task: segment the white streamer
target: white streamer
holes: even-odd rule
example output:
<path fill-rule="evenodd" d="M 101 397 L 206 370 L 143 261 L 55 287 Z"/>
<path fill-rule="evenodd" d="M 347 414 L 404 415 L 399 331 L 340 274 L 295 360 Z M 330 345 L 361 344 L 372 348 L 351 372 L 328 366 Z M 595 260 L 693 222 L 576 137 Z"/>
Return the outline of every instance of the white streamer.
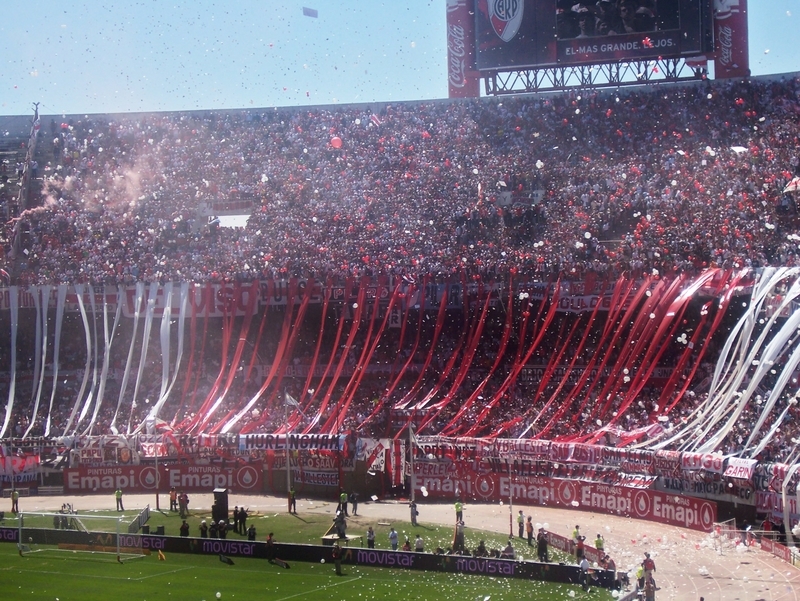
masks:
<path fill-rule="evenodd" d="M 181 285 L 180 296 L 180 306 L 178 322 L 178 346 L 172 380 L 165 386 L 169 372 L 170 344 L 171 304 L 172 291 L 170 286 L 165 312 L 162 318 L 161 333 L 162 355 L 163 364 L 162 375 L 162 390 L 159 398 L 148 414 L 148 418 L 153 420 L 157 419 L 175 384 L 182 360 L 185 334 L 185 325 L 189 293 L 189 284 L 185 282 Z"/>
<path fill-rule="evenodd" d="M 107 296 L 104 288 L 103 291 L 103 314 L 104 336 L 104 346 L 103 359 L 97 395 L 93 413 L 88 427 L 83 433 L 91 435 L 96 424 L 97 417 L 104 398 L 105 391 L 110 364 L 111 345 L 114 339 L 114 334 L 120 322 L 122 305 L 121 298 L 121 292 L 119 288 L 117 289 L 116 308 L 114 322 L 110 332 L 108 325 L 108 309 Z"/>
<path fill-rule="evenodd" d="M 45 373 L 47 344 L 47 319 L 49 307 L 49 301 L 51 286 L 43 286 L 34 291 L 34 303 L 37 311 L 36 346 L 36 357 L 35 361 L 34 374 L 38 373 L 37 383 L 35 389 L 35 400 L 28 427 L 23 435 L 23 439 L 27 437 L 36 424 L 41 397 Z"/>
<path fill-rule="evenodd" d="M 157 295 L 160 287 L 158 283 L 154 282 L 150 284 L 147 301 L 145 319 L 142 336 L 142 344 L 134 391 L 128 422 L 127 433 L 131 435 L 131 422 L 138 397 L 138 393 L 142 382 L 146 363 L 153 317 Z"/>
<path fill-rule="evenodd" d="M 92 350 L 91 354 L 92 358 L 92 381 L 89 394 L 81 410 L 79 418 L 75 424 L 76 432 L 79 425 L 82 424 L 87 415 L 89 410 L 97 401 L 98 370 L 99 360 L 98 352 L 99 346 L 99 339 L 97 331 L 97 314 L 94 290 L 92 286 L 88 286 L 89 298 L 92 314 Z"/>
<path fill-rule="evenodd" d="M 141 314 L 140 309 L 142 305 L 145 287 L 143 282 L 137 282 L 135 288 L 134 313 L 131 337 L 125 368 L 120 387 L 115 413 L 110 426 L 112 433 L 117 434 L 119 433 L 116 423 L 119 415 L 124 396 L 125 395 L 132 365 L 139 320 Z"/>
<path fill-rule="evenodd" d="M 754 286 L 749 306 L 730 333 L 718 358 L 707 399 L 693 410 L 685 425 L 671 432 L 670 436 L 649 447 L 655 449 L 668 447 L 680 440 L 679 449 L 700 452 L 713 452 L 718 448 L 740 420 L 742 414 L 759 388 L 783 360 L 797 341 L 796 335 L 800 324 L 800 312 L 793 313 L 775 333 L 774 328 L 779 318 L 800 296 L 800 268 L 768 268 L 761 273 Z M 737 455 L 746 454 L 753 458 L 767 446 L 779 429 L 788 407 L 775 419 L 765 435 L 759 437 L 800 361 L 800 347 L 796 347 L 785 363 L 765 403 L 760 407 L 757 421 L 741 451 Z M 777 308 L 769 307 L 771 314 L 767 320 L 759 319 L 766 301 L 789 279 L 794 280 Z M 761 329 L 756 333 L 757 323 Z"/>
<path fill-rule="evenodd" d="M 44 436 L 49 436 L 51 428 L 53 407 L 58 386 L 58 382 L 60 355 L 60 345 L 64 314 L 67 289 L 67 285 L 59 285 L 57 289 L 56 319 L 53 358 L 53 371 L 52 386 L 47 416 L 44 431 Z"/>
<path fill-rule="evenodd" d="M 91 363 L 92 349 L 92 345 L 88 321 L 83 300 L 83 290 L 84 288 L 82 284 L 76 284 L 75 288 L 79 310 L 83 321 L 84 329 L 84 333 L 87 351 L 86 361 L 84 370 L 84 374 L 81 386 L 64 430 L 64 436 L 70 433 L 82 398 L 85 392 L 89 377 Z"/>
<path fill-rule="evenodd" d="M 17 340 L 19 311 L 19 289 L 16 285 L 9 288 L 10 319 L 11 319 L 10 327 L 11 331 L 10 341 L 11 345 L 11 368 L 9 388 L 5 414 L 2 429 L 0 429 L 0 439 L 4 438 L 10 421 L 14 404 L 15 395 L 16 375 Z"/>

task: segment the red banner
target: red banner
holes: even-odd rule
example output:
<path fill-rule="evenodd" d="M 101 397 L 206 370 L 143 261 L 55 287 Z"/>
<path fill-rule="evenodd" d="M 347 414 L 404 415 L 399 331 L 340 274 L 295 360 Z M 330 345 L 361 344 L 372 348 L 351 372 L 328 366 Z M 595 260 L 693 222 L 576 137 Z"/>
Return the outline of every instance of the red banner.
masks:
<path fill-rule="evenodd" d="M 474 72 L 474 53 L 473 48 L 475 36 L 473 18 L 470 14 L 470 9 L 473 4 L 472 0 L 447 0 L 447 36 L 448 58 L 448 85 L 450 98 L 467 98 L 479 96 L 479 81 Z"/>
<path fill-rule="evenodd" d="M 722 474 L 724 471 L 724 457 L 716 454 L 702 453 L 693 453 L 685 452 L 681 454 L 681 466 L 684 471 L 689 471 L 702 470 L 710 472 Z"/>
<path fill-rule="evenodd" d="M 773 517 L 778 520 L 782 521 L 784 517 L 784 507 L 782 494 L 775 492 L 757 491 L 755 494 L 755 504 L 757 513 L 765 513 Z M 791 522 L 800 519 L 800 514 L 798 511 L 798 498 L 794 495 L 787 495 L 788 510 L 790 515 Z"/>
<path fill-rule="evenodd" d="M 40 459 L 39 455 L 28 455 L 20 456 L 12 455 L 4 456 L 0 453 L 0 482 L 15 483 L 35 482 L 37 478 L 40 463 Z"/>
<path fill-rule="evenodd" d="M 207 293 L 204 287 L 196 286 L 190 288 L 187 299 L 192 311 L 195 311 L 198 317 L 219 317 L 232 314 L 238 316 L 244 316 L 257 310 L 257 303 L 249 304 L 250 295 L 259 293 L 258 287 L 252 287 L 248 285 L 240 286 L 229 284 L 210 284 L 211 294 Z M 156 289 L 154 297 L 148 298 L 148 292 L 143 296 L 138 310 L 144 314 L 148 309 L 148 302 L 153 301 L 153 314 L 160 317 L 164 314 L 167 299 L 165 286 L 160 286 Z M 136 288 L 132 286 L 126 288 L 122 307 L 123 315 L 129 318 L 133 317 L 137 311 L 136 300 Z M 171 299 L 171 309 L 177 313 L 180 308 L 181 300 L 179 288 L 173 288 L 173 293 Z"/>
<path fill-rule="evenodd" d="M 779 543 L 775 542 L 767 536 L 763 536 L 760 542 L 760 546 L 763 551 L 770 553 L 788 563 L 792 563 L 792 557 L 791 550 L 786 546 Z"/>
<path fill-rule="evenodd" d="M 210 492 L 215 488 L 226 488 L 235 493 L 260 493 L 262 486 L 262 472 L 260 466 L 251 466 L 225 467 L 214 465 L 159 465 L 158 470 L 160 481 L 159 489 L 165 492 L 171 487 L 187 492 Z M 118 487 L 128 493 L 139 493 L 156 492 L 156 466 L 138 466 L 121 467 L 87 467 L 69 468 L 64 470 L 64 489 L 66 493 L 78 494 L 93 493 L 113 493 Z"/>
<path fill-rule="evenodd" d="M 714 25 L 714 31 L 716 48 L 715 67 L 715 79 L 749 77 L 750 73 L 749 64 L 749 53 L 747 19 L 747 0 L 719 0 L 715 2 Z"/>
<path fill-rule="evenodd" d="M 630 517 L 683 527 L 707 532 L 711 531 L 717 515 L 716 503 L 702 499 L 667 494 L 659 491 L 579 481 L 550 478 L 509 476 L 496 473 L 482 473 L 474 470 L 467 461 L 453 464 L 435 463 L 415 467 L 416 477 L 411 481 L 416 491 L 432 500 L 453 500 L 456 496 L 481 503 L 505 501 L 511 498 L 514 503 L 545 506 L 558 506 Z"/>

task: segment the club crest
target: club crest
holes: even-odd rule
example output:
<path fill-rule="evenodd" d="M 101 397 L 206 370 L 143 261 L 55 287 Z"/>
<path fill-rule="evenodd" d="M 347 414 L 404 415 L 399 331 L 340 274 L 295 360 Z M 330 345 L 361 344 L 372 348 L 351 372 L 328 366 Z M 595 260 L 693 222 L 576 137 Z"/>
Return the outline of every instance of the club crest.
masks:
<path fill-rule="evenodd" d="M 489 19 L 496 34 L 505 42 L 509 42 L 514 38 L 518 31 L 522 21 L 524 5 L 524 0 L 488 0 Z"/>

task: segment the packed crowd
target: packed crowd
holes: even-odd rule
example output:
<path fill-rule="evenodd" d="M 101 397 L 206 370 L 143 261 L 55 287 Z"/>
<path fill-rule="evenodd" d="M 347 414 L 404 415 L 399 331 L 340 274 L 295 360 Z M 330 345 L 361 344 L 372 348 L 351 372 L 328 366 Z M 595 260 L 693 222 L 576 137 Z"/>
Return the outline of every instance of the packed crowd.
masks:
<path fill-rule="evenodd" d="M 364 275 L 451 276 L 465 270 L 473 277 L 491 278 L 517 272 L 542 279 L 556 274 L 579 279 L 589 272 L 600 274 L 695 271 L 713 265 L 732 267 L 794 264 L 798 246 L 786 237 L 793 223 L 794 201 L 781 191 L 797 170 L 798 79 L 775 81 L 718 82 L 627 92 L 588 92 L 534 97 L 392 105 L 375 110 L 365 107 L 295 109 L 74 119 L 41 128 L 38 170 L 44 185 L 41 205 L 6 223 L 5 237 L 22 236 L 13 274 L 20 283 L 247 280 L 302 275 L 321 279 Z M 234 205 L 252 212 L 245 228 L 220 228 L 206 217 L 209 211 Z"/>
<path fill-rule="evenodd" d="M 230 113 L 160 114 L 54 121 L 39 134 L 38 172 L 43 190 L 41 204 L 6 223 L 7 241 L 19 235 L 19 252 L 9 270 L 20 284 L 240 281 L 301 276 L 325 280 L 358 276 L 463 277 L 487 280 L 518 274 L 536 279 L 692 274 L 714 265 L 729 268 L 796 264 L 797 250 L 795 201 L 781 190 L 798 171 L 798 78 L 741 82 L 708 82 L 643 91 L 571 93 L 551 96 L 362 107 L 265 110 Z M 394 342 L 382 345 L 372 363 L 392 364 L 391 371 L 363 383 L 343 425 L 374 436 L 389 434 L 425 413 L 391 408 L 418 376 L 411 371 L 388 398 L 382 398 L 397 362 Z M 485 337 L 473 360 L 473 369 L 450 403 L 429 424 L 434 433 L 449 422 L 492 366 L 504 323 L 496 314 L 495 335 Z M 492 409 L 485 432 L 529 410 L 540 383 L 518 380 Z M 183 418 L 212 386 L 220 354 L 208 352 L 209 361 L 191 395 L 173 398 L 163 413 Z M 659 412 L 657 390 L 645 388 L 620 425 L 632 431 L 652 423 Z M 459 334 L 452 331 L 441 339 L 421 390 L 435 386 Z M 159 395 L 152 383 L 135 404 L 125 397 L 116 425 L 139 424 L 149 410 L 146 400 Z M 110 383 L 93 432 L 106 433 L 119 408 L 117 380 Z M 223 228 L 207 216 L 234 207 L 252 213 L 245 228 Z M 510 348 L 479 398 L 492 398 L 498 391 L 517 350 Z M 236 381 L 221 411 L 233 410 L 256 391 L 259 383 Z M 734 452 L 759 412 L 753 408 L 719 446 Z M 768 448 L 769 459 L 784 459 L 794 432 L 790 427 Z M 686 419 L 703 398 L 688 395 L 669 419 Z M 293 359 L 304 366 L 313 352 L 314 325 Z M 56 430 L 70 423 L 70 407 L 57 407 L 49 416 Z M 241 425 L 258 421 L 266 431 L 282 426 L 283 412 L 266 422 L 254 412 Z M 16 430 L 24 432 L 30 421 L 30 407 L 17 405 Z M 575 422 L 559 422 L 547 436 L 567 436 L 575 429 Z M 34 383 L 19 382 L 21 396 L 35 396 Z M 537 434 L 523 423 L 507 435 Z M 475 419 L 482 408 L 477 405 L 461 417 L 466 422 Z M 302 380 L 290 383 L 292 395 L 303 397 Z M 550 330 L 553 349 L 566 323 Z M 553 416 L 557 402 L 539 416 L 543 424 Z M 49 411 L 43 402 L 35 434 Z M 125 365 L 122 355 L 112 356 L 113 368 Z M 698 382 L 714 368 L 709 363 L 697 375 Z M 84 352 L 70 353 L 81 369 Z M 540 397 L 559 393 L 553 382 Z M 423 364 L 426 355 L 419 350 L 413 365 Z M 412 342 L 407 339 L 400 352 L 411 353 Z M 361 331 L 353 347 L 365 342 Z"/>

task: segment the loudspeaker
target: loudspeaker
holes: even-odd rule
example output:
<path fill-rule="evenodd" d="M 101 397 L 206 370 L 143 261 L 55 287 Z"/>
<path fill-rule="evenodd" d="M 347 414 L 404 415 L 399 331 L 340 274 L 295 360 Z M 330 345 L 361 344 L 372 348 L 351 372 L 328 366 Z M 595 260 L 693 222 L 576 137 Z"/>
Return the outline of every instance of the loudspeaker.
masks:
<path fill-rule="evenodd" d="M 223 520 L 228 523 L 229 514 L 228 507 L 228 489 L 222 488 L 213 489 L 214 499 L 214 503 L 212 507 L 212 518 L 216 524 L 221 520 Z"/>

